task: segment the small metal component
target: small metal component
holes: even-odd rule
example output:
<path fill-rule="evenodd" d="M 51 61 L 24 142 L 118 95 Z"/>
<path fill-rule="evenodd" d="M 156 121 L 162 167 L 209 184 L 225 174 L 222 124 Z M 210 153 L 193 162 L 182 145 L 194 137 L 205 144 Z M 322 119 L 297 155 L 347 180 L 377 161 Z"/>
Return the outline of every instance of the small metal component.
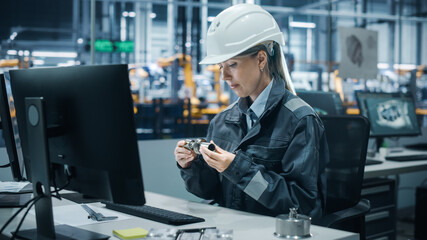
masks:
<path fill-rule="evenodd" d="M 185 142 L 184 148 L 193 151 L 197 154 L 201 154 L 200 151 L 200 147 L 203 146 L 207 147 L 209 150 L 214 151 L 215 149 L 215 145 L 211 143 L 206 142 L 206 140 L 204 139 L 198 139 L 194 140 L 186 139 Z"/>
<path fill-rule="evenodd" d="M 290 208 L 289 214 L 282 214 L 276 217 L 276 231 L 274 234 L 276 237 L 288 239 L 299 239 L 308 238 L 312 236 L 310 230 L 311 218 L 307 216 L 303 215 L 297 213 L 297 208 Z"/>
<path fill-rule="evenodd" d="M 297 209 L 298 208 L 290 208 L 289 217 L 289 218 L 293 219 L 298 218 Z"/>
<path fill-rule="evenodd" d="M 88 219 L 89 218 L 95 221 L 103 221 L 116 219 L 119 217 L 115 216 L 105 216 L 101 213 L 98 213 L 91 209 L 89 206 L 82 204 L 81 207 L 89 213 Z"/>

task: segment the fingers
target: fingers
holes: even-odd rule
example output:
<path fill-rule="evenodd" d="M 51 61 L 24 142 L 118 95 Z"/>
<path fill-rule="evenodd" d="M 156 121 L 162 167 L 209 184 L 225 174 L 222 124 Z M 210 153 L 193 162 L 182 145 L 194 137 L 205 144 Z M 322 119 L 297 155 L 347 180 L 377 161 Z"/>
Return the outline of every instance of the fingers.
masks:
<path fill-rule="evenodd" d="M 177 142 L 177 147 L 183 147 L 185 144 L 185 140 L 181 140 Z"/>
<path fill-rule="evenodd" d="M 190 166 L 192 161 L 195 159 L 196 155 L 193 151 L 191 151 L 183 147 L 185 144 L 185 142 L 186 141 L 182 140 L 178 142 L 174 152 L 175 158 L 178 163 L 182 168 L 186 168 Z"/>
<path fill-rule="evenodd" d="M 202 154 L 205 161 L 209 166 L 215 169 L 219 172 L 223 172 L 226 168 L 227 169 L 230 164 L 234 159 L 235 155 L 224 150 L 220 148 L 216 149 L 217 152 L 213 151 L 211 151 L 205 147 L 203 145 L 200 149 L 201 154 Z"/>
<path fill-rule="evenodd" d="M 212 140 L 209 142 L 215 145 L 215 151 L 217 151 L 219 153 L 225 153 L 226 151 L 221 148 L 212 141 L 214 140 Z"/>
<path fill-rule="evenodd" d="M 207 147 L 202 146 L 200 149 L 201 155 L 202 153 L 203 158 L 208 165 L 213 168 L 217 169 L 217 166 L 218 162 L 213 158 L 209 155 L 208 154 L 213 152 L 206 148 Z"/>
<path fill-rule="evenodd" d="M 195 159 L 180 159 L 182 160 L 177 160 L 177 163 L 183 168 L 187 168 L 191 166 L 192 162 Z"/>
<path fill-rule="evenodd" d="M 183 168 L 188 168 L 191 164 L 192 162 L 195 158 L 196 157 L 191 154 L 176 154 L 175 157 L 178 164 Z"/>
<path fill-rule="evenodd" d="M 175 150 L 175 154 L 191 154 L 194 152 L 183 147 L 176 147 Z"/>

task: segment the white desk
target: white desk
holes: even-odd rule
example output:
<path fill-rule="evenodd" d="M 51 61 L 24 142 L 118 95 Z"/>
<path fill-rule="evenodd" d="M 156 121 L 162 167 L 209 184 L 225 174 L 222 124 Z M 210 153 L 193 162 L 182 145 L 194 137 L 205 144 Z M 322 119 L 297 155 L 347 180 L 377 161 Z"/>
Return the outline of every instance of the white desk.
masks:
<path fill-rule="evenodd" d="M 427 170 L 427 160 L 422 160 L 402 162 L 385 160 L 384 157 L 376 157 L 371 159 L 383 161 L 383 163 L 381 164 L 369 165 L 365 166 L 364 179 L 379 177 L 384 176 L 394 175 L 412 172 Z"/>
<path fill-rule="evenodd" d="M 273 234 L 275 230 L 275 218 L 248 213 L 210 205 L 188 201 L 154 193 L 146 192 L 147 204 L 153 206 L 198 216 L 204 218 L 206 222 L 174 227 L 179 229 L 191 228 L 216 227 L 219 229 L 233 229 L 233 239 L 238 240 L 248 240 L 252 239 L 261 240 L 279 240 Z M 112 236 L 112 229 L 124 229 L 128 228 L 141 227 L 148 230 L 151 228 L 173 228 L 174 226 L 164 224 L 140 218 L 132 217 L 131 219 L 80 226 L 79 228 L 90 230 Z M 311 225 L 312 240 L 329 239 L 339 239 L 354 240 L 359 239 L 358 234 Z M 2 226 L 5 222 L 17 209 L 0 209 L 0 225 Z M 29 214 L 26 219 L 21 229 L 35 228 L 35 220 L 34 216 Z M 17 224 L 20 217 L 18 217 L 4 232 L 10 236 L 10 232 L 15 230 Z M 59 201 L 53 198 L 53 206 L 75 204 L 67 200 Z M 116 239 L 114 236 L 110 239 Z"/>

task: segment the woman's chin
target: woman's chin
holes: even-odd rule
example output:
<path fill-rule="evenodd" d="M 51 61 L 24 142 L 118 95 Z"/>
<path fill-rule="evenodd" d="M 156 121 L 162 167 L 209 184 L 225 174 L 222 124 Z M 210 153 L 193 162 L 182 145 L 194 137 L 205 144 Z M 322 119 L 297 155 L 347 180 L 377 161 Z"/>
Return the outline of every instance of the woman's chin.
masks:
<path fill-rule="evenodd" d="M 248 95 L 243 93 L 239 91 L 234 91 L 237 96 L 241 98 L 244 98 L 248 96 Z"/>

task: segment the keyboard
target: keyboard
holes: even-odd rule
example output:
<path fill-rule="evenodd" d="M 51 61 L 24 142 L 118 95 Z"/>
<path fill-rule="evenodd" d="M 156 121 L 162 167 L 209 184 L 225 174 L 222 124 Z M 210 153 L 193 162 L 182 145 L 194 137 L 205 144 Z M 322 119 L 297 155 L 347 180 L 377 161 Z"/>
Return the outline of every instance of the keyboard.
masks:
<path fill-rule="evenodd" d="M 370 165 L 381 164 L 384 162 L 380 160 L 367 159 L 365 165 Z"/>
<path fill-rule="evenodd" d="M 386 160 L 395 161 L 408 161 L 423 160 L 427 160 L 427 154 L 416 154 L 414 155 L 409 155 L 391 156 L 386 156 L 385 158 Z"/>
<path fill-rule="evenodd" d="M 182 225 L 200 222 L 206 221 L 202 218 L 180 213 L 167 210 L 145 205 L 141 206 L 126 205 L 122 204 L 118 204 L 110 202 L 103 202 L 106 206 L 106 208 L 120 212 L 150 220 L 167 224 L 174 225 Z"/>
<path fill-rule="evenodd" d="M 427 143 L 418 143 L 414 144 L 411 144 L 403 146 L 408 149 L 414 150 L 418 150 L 425 151 L 427 150 Z"/>

